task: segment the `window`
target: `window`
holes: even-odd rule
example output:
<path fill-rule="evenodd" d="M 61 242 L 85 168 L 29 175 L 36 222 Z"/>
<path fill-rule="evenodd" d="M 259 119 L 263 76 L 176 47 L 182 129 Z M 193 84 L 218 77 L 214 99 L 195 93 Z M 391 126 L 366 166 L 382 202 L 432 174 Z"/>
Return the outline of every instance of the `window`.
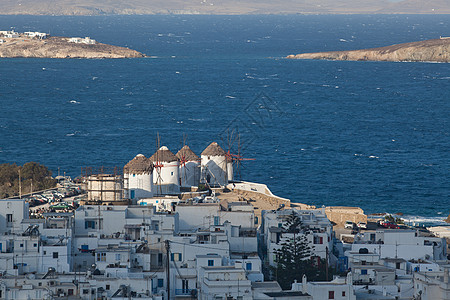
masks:
<path fill-rule="evenodd" d="M 400 262 L 396 262 L 396 269 L 400 269 Z"/>
<path fill-rule="evenodd" d="M 40 282 L 39 281 L 38 286 L 42 286 L 42 282 Z"/>
<path fill-rule="evenodd" d="M 105 288 L 106 290 L 110 290 L 110 285 L 108 283 Z"/>
<path fill-rule="evenodd" d="M 367 269 L 361 269 L 361 275 L 367 275 Z"/>
<path fill-rule="evenodd" d="M 189 291 L 189 281 L 187 279 L 183 279 L 182 282 L 182 292 L 184 293 L 188 293 Z"/>
<path fill-rule="evenodd" d="M 159 221 L 152 221 L 152 226 L 153 230 L 158 231 L 159 231 Z"/>
<path fill-rule="evenodd" d="M 171 261 L 182 261 L 182 254 L 180 253 L 171 253 Z"/>
<path fill-rule="evenodd" d="M 106 253 L 97 253 L 97 261 L 104 261 L 102 262 L 106 261 Z"/>
<path fill-rule="evenodd" d="M 20 243 L 20 247 L 23 248 L 24 246 L 24 244 L 22 243 Z"/>
<path fill-rule="evenodd" d="M 74 291 L 73 289 L 68 289 L 68 294 L 69 296 L 73 295 Z"/>
<path fill-rule="evenodd" d="M 34 242 L 33 247 L 37 247 L 37 243 L 35 243 Z"/>
<path fill-rule="evenodd" d="M 85 221 L 85 229 L 92 228 L 90 229 L 95 229 L 95 221 Z"/>
<path fill-rule="evenodd" d="M 115 259 L 116 261 L 120 261 L 121 257 L 121 255 L 119 254 L 115 254 Z"/>
<path fill-rule="evenodd" d="M 246 263 L 246 269 L 247 271 L 251 271 L 252 269 L 252 263 Z"/>
<path fill-rule="evenodd" d="M 160 277 L 157 282 L 157 286 L 159 287 L 163 287 L 164 285 L 164 279 L 160 279 Z"/>
<path fill-rule="evenodd" d="M 334 296 L 334 291 L 329 291 L 328 295 L 329 293 L 328 299 L 335 299 Z"/>
<path fill-rule="evenodd" d="M 175 175 L 174 174 L 174 172 L 171 172 L 171 176 Z"/>
<path fill-rule="evenodd" d="M 44 255 L 48 254 L 47 253 L 44 249 L 43 254 Z"/>
<path fill-rule="evenodd" d="M 208 260 L 208 266 L 214 266 L 214 260 Z"/>
<path fill-rule="evenodd" d="M 11 214 L 7 214 L 7 222 L 13 222 L 13 215 Z"/>
<path fill-rule="evenodd" d="M 220 225 L 220 217 L 218 216 L 214 216 L 214 226 L 216 226 Z"/>
<path fill-rule="evenodd" d="M 345 297 L 346 296 L 346 292 L 344 291 L 342 291 L 342 297 Z"/>
<path fill-rule="evenodd" d="M 58 252 L 53 252 L 53 258 L 56 259 L 58 258 L 59 254 Z"/>
<path fill-rule="evenodd" d="M 89 294 L 89 289 L 83 289 L 83 294 Z"/>

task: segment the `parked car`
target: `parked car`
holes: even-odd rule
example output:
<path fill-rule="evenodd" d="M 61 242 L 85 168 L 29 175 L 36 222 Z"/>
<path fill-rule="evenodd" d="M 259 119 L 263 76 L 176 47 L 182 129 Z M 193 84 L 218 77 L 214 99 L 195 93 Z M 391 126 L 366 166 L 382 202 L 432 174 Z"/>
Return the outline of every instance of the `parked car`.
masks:
<path fill-rule="evenodd" d="M 392 222 L 386 221 L 382 222 L 381 225 L 385 228 L 395 229 L 399 229 L 400 227 L 396 224 Z"/>
<path fill-rule="evenodd" d="M 345 225 L 344 226 L 345 229 L 352 229 L 356 226 L 355 225 L 354 223 L 350 221 L 346 221 Z"/>
<path fill-rule="evenodd" d="M 367 229 L 367 224 L 364 222 L 358 222 L 357 225 L 358 228 L 363 229 Z"/>

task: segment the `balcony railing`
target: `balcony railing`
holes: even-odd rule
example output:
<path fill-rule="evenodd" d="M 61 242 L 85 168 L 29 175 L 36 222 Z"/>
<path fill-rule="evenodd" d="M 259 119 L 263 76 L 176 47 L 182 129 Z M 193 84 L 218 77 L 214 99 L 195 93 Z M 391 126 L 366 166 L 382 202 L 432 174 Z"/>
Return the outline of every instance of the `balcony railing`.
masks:
<path fill-rule="evenodd" d="M 175 289 L 175 295 L 191 295 L 192 289 Z"/>

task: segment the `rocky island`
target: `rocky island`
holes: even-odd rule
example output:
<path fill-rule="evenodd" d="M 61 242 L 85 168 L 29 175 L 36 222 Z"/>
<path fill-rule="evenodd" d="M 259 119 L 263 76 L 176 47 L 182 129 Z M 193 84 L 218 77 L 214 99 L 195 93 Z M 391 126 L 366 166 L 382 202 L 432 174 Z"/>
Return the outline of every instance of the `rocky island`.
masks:
<path fill-rule="evenodd" d="M 111 58 L 132 58 L 145 57 L 145 55 L 137 51 L 122 47 L 99 43 L 89 37 L 81 38 L 51 37 L 44 33 L 32 32 L 19 33 L 8 31 L 0 31 L 0 57 L 5 58 L 76 58 L 96 59 Z"/>
<path fill-rule="evenodd" d="M 408 43 L 398 44 L 384 47 L 358 50 L 344 51 L 334 51 L 311 53 L 306 53 L 286 56 L 289 59 L 317 59 L 338 60 L 361 61 L 401 61 L 424 62 L 450 62 L 450 38 L 445 38 L 441 37 L 440 39 L 435 39 Z"/>

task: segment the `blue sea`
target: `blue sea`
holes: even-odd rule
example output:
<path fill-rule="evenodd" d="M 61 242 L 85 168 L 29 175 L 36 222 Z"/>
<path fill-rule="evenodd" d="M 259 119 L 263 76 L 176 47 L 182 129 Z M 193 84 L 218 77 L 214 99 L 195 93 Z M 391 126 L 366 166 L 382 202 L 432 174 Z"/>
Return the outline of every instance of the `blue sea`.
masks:
<path fill-rule="evenodd" d="M 185 141 L 198 155 L 211 141 L 218 141 L 227 151 L 229 145 L 236 154 L 238 141 L 228 142 L 227 133 L 241 132 L 240 151 L 243 156 L 254 160 L 244 161 L 240 171 L 242 179 L 267 184 L 274 194 L 299 202 L 320 206 L 325 205 L 360 206 L 367 213 L 388 212 L 432 219 L 444 218 L 449 214 L 450 130 L 450 65 L 436 63 L 350 62 L 304 60 L 286 60 L 284 56 L 305 52 L 368 48 L 449 36 L 450 15 L 267 15 L 233 16 L 156 15 L 152 16 L 106 16 L 84 17 L 60 16 L 0 16 L 0 30 L 41 31 L 57 36 L 88 36 L 100 42 L 129 47 L 147 54 L 147 58 L 114 60 L 0 59 L 0 163 L 36 161 L 74 177 L 80 174 L 80 168 L 86 166 L 122 166 L 139 153 L 151 156 L 156 149 L 156 135 L 160 133 L 161 143 L 176 153 Z"/>

